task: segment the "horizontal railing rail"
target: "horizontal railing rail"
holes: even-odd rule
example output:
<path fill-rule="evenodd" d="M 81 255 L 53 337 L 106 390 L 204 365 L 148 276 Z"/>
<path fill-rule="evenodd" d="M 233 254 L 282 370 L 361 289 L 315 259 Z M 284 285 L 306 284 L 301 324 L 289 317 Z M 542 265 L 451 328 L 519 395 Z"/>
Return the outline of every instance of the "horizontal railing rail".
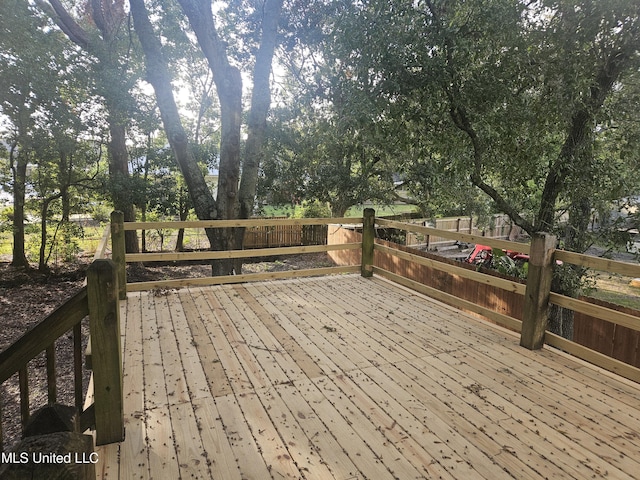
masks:
<path fill-rule="evenodd" d="M 362 246 L 358 243 L 350 243 L 352 244 L 332 245 L 321 245 L 290 247 L 274 247 L 257 249 L 245 250 L 209 251 L 187 252 L 170 252 L 152 253 L 126 254 L 125 258 L 127 263 L 144 262 L 187 261 L 243 258 L 250 257 L 269 257 L 278 255 L 286 255 L 310 253 L 320 253 L 335 250 L 349 250 L 358 249 Z"/>
<path fill-rule="evenodd" d="M 492 285 L 505 290 L 524 295 L 525 291 L 525 285 L 521 283 L 501 278 L 488 275 L 479 271 L 466 269 L 460 266 L 446 264 L 432 259 L 426 258 L 379 244 L 374 244 L 374 250 L 391 254 L 399 258 L 408 260 L 415 264 L 424 265 L 444 272 L 473 280 L 480 283 Z"/>
<path fill-rule="evenodd" d="M 124 276 L 124 264 L 131 263 L 197 261 L 209 262 L 214 260 L 269 257 L 276 256 L 331 252 L 339 250 L 361 250 L 361 242 L 334 245 L 305 245 L 285 247 L 276 247 L 221 251 L 155 252 L 125 254 L 122 246 L 118 249 L 123 252 L 116 252 L 114 246 L 114 261 L 122 254 L 123 262 L 117 261 L 121 276 Z M 306 226 L 338 224 L 351 225 L 358 225 L 362 223 L 362 218 L 329 218 L 261 219 L 252 219 L 158 222 L 122 222 L 121 226 L 112 226 L 111 233 L 115 244 L 124 245 L 123 237 L 125 231 L 164 229 L 187 229 L 269 227 L 293 225 Z M 320 275 L 350 273 L 356 272 L 361 268 L 357 265 L 350 266 L 328 267 L 302 269 L 280 272 L 267 272 L 218 276 L 173 279 L 141 282 L 125 282 L 126 289 L 131 292 L 161 288 L 175 288 L 246 282 Z"/>
<path fill-rule="evenodd" d="M 523 253 L 529 253 L 530 245 L 526 243 L 521 243 L 458 232 L 437 229 L 409 223 L 376 218 L 376 224 L 383 227 L 388 227 L 397 229 L 442 237 L 467 243 L 480 244 L 489 246 L 495 248 L 517 251 Z"/>
<path fill-rule="evenodd" d="M 640 277 L 640 264 L 634 264 L 603 258 L 562 250 L 556 250 L 554 253 L 554 258 L 559 261 L 589 268 L 595 270 L 618 274 L 625 276 Z"/>
<path fill-rule="evenodd" d="M 107 225 L 99 242 L 94 255 L 94 260 L 102 259 L 107 258 L 107 251 L 109 242 L 111 238 L 111 229 L 110 225 Z"/>
<path fill-rule="evenodd" d="M 292 278 L 326 275 L 336 274 L 355 273 L 360 272 L 360 265 L 355 266 L 325 267 L 284 271 L 279 271 L 255 273 L 232 275 L 204 277 L 185 278 L 181 279 L 150 281 L 128 283 L 127 288 L 129 292 L 143 291 L 167 288 L 175 288 L 204 286 L 263 281 Z"/>
<path fill-rule="evenodd" d="M 258 226 L 299 225 L 316 225 L 339 224 L 357 224 L 362 222 L 362 218 L 308 218 L 266 219 L 252 218 L 254 219 L 213 220 L 181 221 L 138 222 L 127 222 L 123 224 L 126 231 L 139 230 L 159 229 L 206 228 L 236 228 Z"/>

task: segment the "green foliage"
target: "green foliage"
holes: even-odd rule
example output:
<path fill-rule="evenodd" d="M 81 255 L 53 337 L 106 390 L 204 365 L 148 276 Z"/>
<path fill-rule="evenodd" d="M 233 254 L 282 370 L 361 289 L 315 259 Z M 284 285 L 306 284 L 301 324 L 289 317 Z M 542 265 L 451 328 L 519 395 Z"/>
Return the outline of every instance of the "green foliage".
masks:
<path fill-rule="evenodd" d="M 320 202 L 316 200 L 312 202 L 304 202 L 301 210 L 297 210 L 295 217 L 306 218 L 324 218 L 331 217 L 331 211 L 328 205 L 325 203 Z"/>
<path fill-rule="evenodd" d="M 11 232 L 12 229 L 14 210 L 12 206 L 1 208 L 0 213 L 0 233 L 5 232 Z"/>
<path fill-rule="evenodd" d="M 366 95 L 367 118 L 380 118 L 392 136 L 385 138 L 388 145 L 402 144 L 403 155 L 395 170 L 402 173 L 407 186 L 426 212 L 458 211 L 483 215 L 495 210 L 505 212 L 530 231 L 547 227 L 547 209 L 571 212 L 573 231 L 584 233 L 584 223 L 578 216 L 581 199 L 587 198 L 593 207 L 613 200 L 639 185 L 634 165 L 640 155 L 625 147 L 626 160 L 622 162 L 620 145 L 631 145 L 638 129 L 622 130 L 606 126 L 638 114 L 609 107 L 610 101 L 619 106 L 623 98 L 630 99 L 637 83 L 639 24 L 638 11 L 628 2 L 514 2 L 503 0 L 412 2 L 372 0 L 342 7 L 342 22 L 333 52 L 340 59 L 338 80 L 343 91 L 349 91 L 349 102 L 359 102 Z M 629 140 L 608 143 L 615 133 Z"/>
<path fill-rule="evenodd" d="M 490 268 L 494 269 L 500 273 L 520 279 L 527 279 L 529 263 L 525 261 L 515 260 L 510 257 L 501 249 L 493 248 L 492 251 L 492 258 Z"/>
<path fill-rule="evenodd" d="M 66 263 L 75 261 L 82 250 L 79 243 L 85 238 L 85 233 L 82 226 L 74 223 L 63 223 L 53 234 L 48 234 L 48 239 L 50 255 L 55 255 L 56 259 L 61 259 Z"/>
<path fill-rule="evenodd" d="M 576 297 L 582 295 L 587 295 L 595 288 L 594 275 L 585 268 L 569 264 L 554 265 L 552 285 L 552 291 L 565 295 Z"/>
<path fill-rule="evenodd" d="M 91 218 L 102 225 L 106 224 L 110 222 L 110 218 L 113 208 L 103 203 L 98 203 L 91 205 L 90 214 Z"/>

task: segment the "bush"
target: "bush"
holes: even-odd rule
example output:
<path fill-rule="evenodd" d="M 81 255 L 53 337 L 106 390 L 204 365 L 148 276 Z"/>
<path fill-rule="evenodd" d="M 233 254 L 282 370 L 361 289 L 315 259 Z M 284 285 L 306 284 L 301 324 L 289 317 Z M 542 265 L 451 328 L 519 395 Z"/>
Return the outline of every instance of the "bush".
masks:
<path fill-rule="evenodd" d="M 304 202 L 302 206 L 302 211 L 296 211 L 295 217 L 310 218 L 326 218 L 331 217 L 331 211 L 328 205 L 325 203 L 320 202 L 316 200 L 317 201 L 311 202 Z"/>

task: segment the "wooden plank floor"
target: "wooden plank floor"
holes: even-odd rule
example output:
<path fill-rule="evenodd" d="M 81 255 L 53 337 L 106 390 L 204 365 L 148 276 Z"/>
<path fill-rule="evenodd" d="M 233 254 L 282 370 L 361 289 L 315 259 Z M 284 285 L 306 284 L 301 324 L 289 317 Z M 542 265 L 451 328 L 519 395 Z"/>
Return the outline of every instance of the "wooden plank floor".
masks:
<path fill-rule="evenodd" d="M 442 479 L 637 478 L 640 470 L 640 392 L 638 386 L 547 349 L 534 353 L 518 347 L 518 337 L 466 314 L 385 281 L 348 275 L 130 294 L 122 306 L 126 441 L 98 448 L 98 478 L 113 479 L 341 479 Z"/>

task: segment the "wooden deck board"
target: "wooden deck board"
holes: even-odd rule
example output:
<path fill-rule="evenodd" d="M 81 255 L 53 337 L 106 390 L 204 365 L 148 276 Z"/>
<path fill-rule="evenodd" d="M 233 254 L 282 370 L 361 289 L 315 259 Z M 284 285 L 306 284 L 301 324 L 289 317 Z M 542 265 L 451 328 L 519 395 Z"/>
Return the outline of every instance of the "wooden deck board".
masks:
<path fill-rule="evenodd" d="M 518 338 L 505 330 L 386 281 L 347 275 L 269 282 L 130 294 L 123 310 L 123 330 L 126 439 L 120 444 L 98 447 L 98 478 L 307 479 L 446 479 L 635 478 L 640 467 L 639 386 L 547 348 L 533 353 L 518 346 Z"/>
<path fill-rule="evenodd" d="M 124 395 L 125 429 L 127 437 L 127 442 L 122 443 L 120 450 L 120 458 L 125 469 L 121 470 L 122 474 L 125 478 L 145 479 L 149 478 L 148 455 L 140 455 L 140 451 L 145 451 L 145 446 L 147 434 L 144 416 L 144 371 L 142 333 L 141 323 L 137 320 L 141 317 L 141 302 L 139 296 L 135 296 L 127 302 L 124 342 L 124 350 L 130 353 L 123 360 L 123 389 Z"/>

